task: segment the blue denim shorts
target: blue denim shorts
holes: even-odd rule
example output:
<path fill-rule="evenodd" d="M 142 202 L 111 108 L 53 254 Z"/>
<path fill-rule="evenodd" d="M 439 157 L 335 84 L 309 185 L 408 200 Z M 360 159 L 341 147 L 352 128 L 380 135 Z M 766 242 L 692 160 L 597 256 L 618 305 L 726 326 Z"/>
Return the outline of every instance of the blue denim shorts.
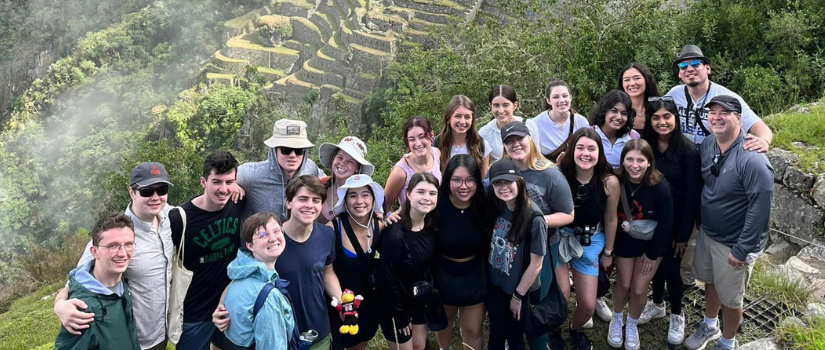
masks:
<path fill-rule="evenodd" d="M 599 276 L 599 257 L 604 247 L 605 241 L 605 237 L 603 232 L 600 232 L 591 236 L 591 246 L 582 246 L 582 256 L 579 258 L 575 258 L 570 261 L 569 264 L 573 269 L 583 274 L 591 276 Z M 551 251 L 556 261 L 555 266 L 558 266 L 564 263 L 559 261 L 558 256 L 559 243 L 551 245 Z M 561 235 L 572 234 L 572 230 L 566 227 L 559 231 Z"/>

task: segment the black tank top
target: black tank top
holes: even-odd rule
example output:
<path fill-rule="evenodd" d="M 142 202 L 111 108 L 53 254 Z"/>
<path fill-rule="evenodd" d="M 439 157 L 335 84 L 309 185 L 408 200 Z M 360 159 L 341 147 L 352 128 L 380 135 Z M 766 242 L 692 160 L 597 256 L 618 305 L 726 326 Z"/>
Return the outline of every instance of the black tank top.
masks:
<path fill-rule="evenodd" d="M 373 270 L 376 263 L 375 257 L 379 231 L 378 221 L 374 222 L 371 241 L 371 253 L 363 252 L 360 243 L 356 240 L 350 240 L 348 233 L 354 233 L 353 229 L 349 222 L 347 214 L 342 214 L 333 220 L 336 241 L 335 248 L 336 258 L 333 264 L 333 268 L 340 282 L 341 289 L 350 289 L 356 294 L 367 294 L 370 290 L 368 283 L 368 275 Z M 355 251 L 355 257 L 352 256 L 352 252 L 346 251 L 343 245 L 343 240 L 349 240 Z"/>
<path fill-rule="evenodd" d="M 593 176 L 588 184 L 581 184 L 575 179 L 568 181 L 574 201 L 574 219 L 572 223 L 567 226 L 571 228 L 589 226 L 594 226 L 600 223 L 603 219 L 606 202 L 606 194 L 604 190 L 604 186 L 600 178 Z"/>

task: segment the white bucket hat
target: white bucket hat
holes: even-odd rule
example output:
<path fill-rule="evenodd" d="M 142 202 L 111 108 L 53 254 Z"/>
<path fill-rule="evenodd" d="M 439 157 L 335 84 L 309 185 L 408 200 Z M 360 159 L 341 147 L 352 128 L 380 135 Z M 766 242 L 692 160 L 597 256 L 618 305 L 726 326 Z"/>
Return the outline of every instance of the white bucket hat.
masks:
<path fill-rule="evenodd" d="M 333 158 L 338 150 L 342 150 L 355 159 L 361 166 L 360 173 L 368 176 L 372 175 L 374 171 L 374 167 L 370 162 L 366 160 L 366 145 L 362 140 L 354 136 L 347 136 L 340 141 L 337 145 L 329 143 L 322 144 L 319 148 L 319 157 L 321 165 L 325 168 L 331 169 Z"/>
<path fill-rule="evenodd" d="M 304 121 L 285 119 L 280 119 L 274 123 L 272 137 L 264 141 L 265 145 L 271 148 L 284 147 L 299 149 L 305 149 L 315 146 L 308 140 L 307 133 L 307 125 Z"/>
<path fill-rule="evenodd" d="M 369 175 L 361 174 L 355 174 L 347 179 L 344 185 L 338 188 L 337 192 L 338 200 L 333 209 L 336 215 L 340 214 L 347 211 L 345 200 L 347 189 L 360 188 L 360 187 L 369 186 L 372 190 L 374 198 L 373 209 L 374 213 L 383 213 L 384 195 L 383 188 L 377 183 L 373 181 Z"/>

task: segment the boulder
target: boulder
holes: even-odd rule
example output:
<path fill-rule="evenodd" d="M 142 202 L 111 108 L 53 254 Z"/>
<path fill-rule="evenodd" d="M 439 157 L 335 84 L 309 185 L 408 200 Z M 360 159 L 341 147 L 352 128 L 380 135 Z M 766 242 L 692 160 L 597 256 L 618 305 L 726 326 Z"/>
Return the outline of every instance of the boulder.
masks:
<path fill-rule="evenodd" d="M 825 304 L 816 302 L 812 303 L 808 303 L 806 307 L 806 313 L 805 311 L 806 316 L 814 318 L 815 317 L 825 317 Z"/>
<path fill-rule="evenodd" d="M 795 194 L 784 186 L 778 185 L 774 187 L 772 198 L 771 221 L 771 226 L 778 230 L 789 234 L 795 237 L 785 237 L 791 242 L 802 246 L 815 239 L 820 237 L 818 231 L 822 228 L 823 222 L 823 213 Z"/>
<path fill-rule="evenodd" d="M 786 265 L 806 275 L 813 275 L 818 274 L 820 270 L 806 263 L 797 257 L 793 256 L 787 261 Z"/>
<path fill-rule="evenodd" d="M 820 174 L 817 179 L 813 187 L 811 192 L 811 196 L 815 203 L 816 203 L 821 207 L 825 207 L 825 174 Z"/>
<path fill-rule="evenodd" d="M 765 251 L 768 255 L 768 259 L 773 263 L 783 263 L 793 256 L 797 254 L 800 250 L 798 246 L 783 239 L 774 240 L 772 239 L 772 243 Z"/>
<path fill-rule="evenodd" d="M 784 149 L 775 148 L 770 150 L 766 155 L 771 164 L 774 169 L 774 178 L 775 182 L 781 182 L 786 170 L 791 164 L 795 164 L 798 159 L 797 155 L 789 151 Z"/>
<path fill-rule="evenodd" d="M 817 238 L 813 240 L 813 244 L 808 244 L 798 252 L 797 256 L 802 259 L 821 260 L 825 257 L 825 239 Z"/>
<path fill-rule="evenodd" d="M 788 166 L 786 170 L 784 175 L 782 179 L 782 182 L 791 189 L 799 192 L 808 193 L 813 185 L 814 181 L 814 176 L 803 172 L 797 168 L 792 166 Z"/>
<path fill-rule="evenodd" d="M 772 338 L 762 338 L 753 341 L 749 343 L 739 346 L 738 350 L 780 350 L 783 348 Z"/>

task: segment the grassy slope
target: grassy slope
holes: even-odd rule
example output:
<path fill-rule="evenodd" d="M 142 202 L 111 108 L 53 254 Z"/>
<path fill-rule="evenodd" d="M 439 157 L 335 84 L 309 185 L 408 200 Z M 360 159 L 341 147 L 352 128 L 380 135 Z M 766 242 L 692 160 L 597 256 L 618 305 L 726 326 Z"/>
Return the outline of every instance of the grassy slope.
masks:
<path fill-rule="evenodd" d="M 43 349 L 49 349 L 53 347 L 53 343 L 59 329 L 59 323 L 52 313 L 53 295 L 63 284 L 57 283 L 42 288 L 36 292 L 15 301 L 6 313 L 0 317 L 0 350 L 11 349 L 28 349 L 32 348 Z"/>
<path fill-rule="evenodd" d="M 766 124 L 770 126 L 774 133 L 773 147 L 778 147 L 792 151 L 799 156 L 798 166 L 804 171 L 814 173 L 825 173 L 825 97 L 817 103 L 808 105 L 809 113 L 799 113 L 790 111 L 770 116 L 765 118 Z M 794 146 L 791 142 L 802 142 L 810 147 L 802 148 Z"/>

